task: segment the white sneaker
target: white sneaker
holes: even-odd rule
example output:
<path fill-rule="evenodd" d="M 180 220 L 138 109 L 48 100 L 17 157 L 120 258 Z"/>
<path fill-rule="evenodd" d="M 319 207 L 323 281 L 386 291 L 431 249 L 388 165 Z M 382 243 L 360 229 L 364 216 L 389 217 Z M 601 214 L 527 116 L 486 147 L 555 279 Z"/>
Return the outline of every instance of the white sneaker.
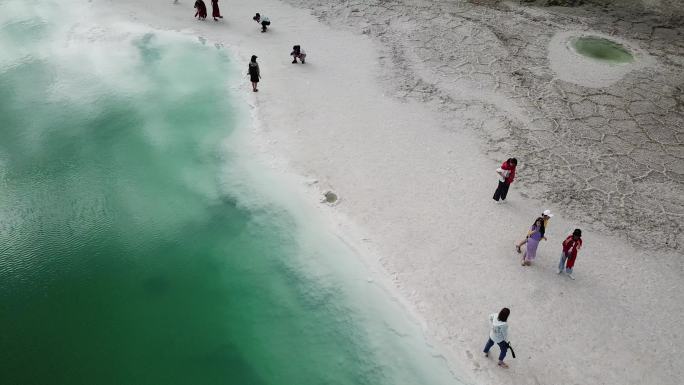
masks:
<path fill-rule="evenodd" d="M 572 280 L 575 280 L 575 277 L 571 274 L 573 273 L 568 273 L 568 277 Z"/>
<path fill-rule="evenodd" d="M 563 273 L 563 269 L 559 269 L 557 274 L 559 274 L 559 275 Z"/>

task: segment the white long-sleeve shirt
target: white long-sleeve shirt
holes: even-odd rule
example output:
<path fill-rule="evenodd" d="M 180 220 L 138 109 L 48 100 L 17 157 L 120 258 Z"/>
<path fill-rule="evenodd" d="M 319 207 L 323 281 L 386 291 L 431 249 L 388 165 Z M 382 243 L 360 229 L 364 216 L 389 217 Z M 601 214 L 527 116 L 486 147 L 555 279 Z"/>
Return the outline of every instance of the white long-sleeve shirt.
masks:
<path fill-rule="evenodd" d="M 501 168 L 497 168 L 496 171 L 499 177 L 499 181 L 501 182 L 505 182 L 506 178 L 510 175 L 510 170 L 505 170 Z"/>
<path fill-rule="evenodd" d="M 498 313 L 492 313 L 489 317 L 491 328 L 490 333 L 490 337 L 495 343 L 499 343 L 508 339 L 508 327 L 507 323 L 502 321 L 498 320 Z"/>

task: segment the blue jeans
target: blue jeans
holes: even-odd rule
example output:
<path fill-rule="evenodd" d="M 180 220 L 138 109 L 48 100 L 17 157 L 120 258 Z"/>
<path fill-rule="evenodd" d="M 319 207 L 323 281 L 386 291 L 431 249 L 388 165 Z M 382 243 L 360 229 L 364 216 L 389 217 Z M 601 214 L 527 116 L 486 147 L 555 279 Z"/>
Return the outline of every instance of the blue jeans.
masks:
<path fill-rule="evenodd" d="M 498 343 L 498 344 L 500 348 L 499 361 L 503 361 L 507 353 L 508 347 L 508 343 L 505 341 L 503 341 Z M 492 346 L 494 345 L 494 341 L 490 338 L 488 340 L 484 349 L 484 353 L 488 353 Z"/>
<path fill-rule="evenodd" d="M 561 271 L 565 270 L 567 274 L 571 274 L 572 272 L 572 268 L 566 268 L 566 260 L 568 259 L 569 255 L 562 251 L 560 261 L 558 268 L 560 272 Z"/>

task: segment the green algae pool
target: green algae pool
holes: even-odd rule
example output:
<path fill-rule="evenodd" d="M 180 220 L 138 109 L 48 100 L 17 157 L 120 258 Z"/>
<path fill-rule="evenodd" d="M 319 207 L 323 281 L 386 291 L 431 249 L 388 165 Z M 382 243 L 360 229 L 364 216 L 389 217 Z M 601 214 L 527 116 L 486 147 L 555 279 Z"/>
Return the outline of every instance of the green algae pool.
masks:
<path fill-rule="evenodd" d="M 446 364 L 424 342 L 417 327 L 379 286 L 370 283 L 353 262 L 352 252 L 290 209 L 268 198 L 256 185 L 269 178 L 241 165 L 247 164 L 233 135 L 245 121 L 240 100 L 228 92 L 244 66 L 232 62 L 223 50 L 189 36 L 124 23 L 109 27 L 103 18 L 91 24 L 63 13 L 63 7 L 77 7 L 69 2 L 0 2 L 0 190 L 0 370 L 3 384 L 29 385 L 34 384 L 265 384 L 454 384 Z"/>
<path fill-rule="evenodd" d="M 630 63 L 634 61 L 634 58 L 627 48 L 620 44 L 604 38 L 590 36 L 573 39 L 572 44 L 576 52 L 584 56 L 609 63 L 618 64 Z"/>

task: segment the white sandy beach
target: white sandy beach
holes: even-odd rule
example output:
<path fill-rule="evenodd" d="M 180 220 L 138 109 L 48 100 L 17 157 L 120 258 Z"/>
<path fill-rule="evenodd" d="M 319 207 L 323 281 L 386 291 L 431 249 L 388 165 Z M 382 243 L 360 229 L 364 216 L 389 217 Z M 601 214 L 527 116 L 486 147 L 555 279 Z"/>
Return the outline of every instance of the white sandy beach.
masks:
<path fill-rule="evenodd" d="M 330 230 L 358 251 L 370 269 L 385 277 L 390 289 L 421 322 L 428 337 L 447 358 L 456 377 L 473 384 L 679 384 L 684 376 L 680 355 L 684 337 L 679 324 L 684 312 L 682 247 L 655 247 L 578 211 L 574 202 L 543 198 L 552 186 L 526 163 L 533 152 L 509 153 L 517 148 L 498 118 L 504 115 L 516 122 L 536 122 L 526 108 L 534 100 L 512 96 L 503 88 L 482 87 L 483 83 L 453 72 L 450 78 L 440 77 L 434 60 L 440 55 L 426 51 L 398 52 L 354 21 L 343 25 L 342 18 L 324 17 L 321 3 L 316 13 L 275 0 L 221 1 L 222 22 L 193 20 L 192 0 L 98 1 L 112 3 L 138 20 L 160 27 L 185 31 L 225 45 L 247 66 L 250 55 L 257 54 L 263 78 L 258 93 L 252 93 L 246 77 L 239 83 L 226 85 L 243 91 L 256 112 L 254 126 L 250 131 L 250 144 L 276 172 L 291 176 L 291 180 L 330 224 Z M 488 335 L 488 314 L 509 306 L 510 339 L 519 357 L 507 357 L 510 369 L 497 368 L 496 358 L 484 358 L 481 352 Z M 522 268 L 513 246 L 544 208 L 555 213 L 532 267 Z M 583 230 L 584 248 L 579 252 L 574 280 L 556 274 L 562 240 L 577 226 Z M 506 203 L 496 204 L 492 199 L 497 180 L 494 170 L 509 156 L 517 156 L 521 166 Z M 400 38 L 399 28 L 420 42 L 421 35 L 412 31 L 414 20 L 387 19 L 387 25 L 394 24 L 394 38 Z M 306 65 L 290 63 L 289 53 L 293 44 L 301 44 L 308 54 Z M 260 26 L 251 19 L 256 11 L 272 19 L 268 33 L 260 34 Z M 325 191 L 334 191 L 341 200 L 332 206 L 320 202 Z M 681 224 L 683 208 L 674 200 L 671 221 Z M 547 17 L 533 10 L 514 13 L 519 18 Z M 459 34 L 475 33 L 471 27 L 452 27 Z M 408 71 L 421 78 L 408 88 Z M 684 63 L 680 52 L 673 52 L 671 62 Z M 487 39 L 492 35 L 479 32 L 469 39 Z M 347 18 L 360 11 L 350 4 Z M 535 63 L 544 73 L 548 62 Z"/>

